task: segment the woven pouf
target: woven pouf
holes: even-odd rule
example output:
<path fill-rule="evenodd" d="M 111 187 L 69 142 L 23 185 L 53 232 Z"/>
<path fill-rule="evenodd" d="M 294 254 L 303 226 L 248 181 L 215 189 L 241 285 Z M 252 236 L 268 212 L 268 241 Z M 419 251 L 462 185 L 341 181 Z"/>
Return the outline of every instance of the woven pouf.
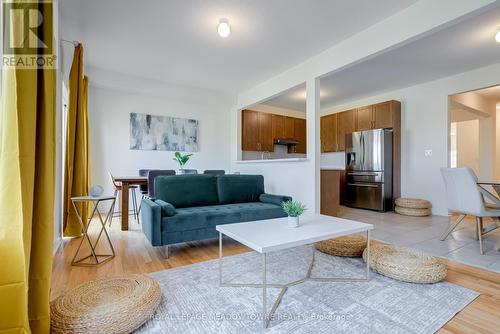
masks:
<path fill-rule="evenodd" d="M 431 215 L 432 213 L 431 209 L 427 208 L 409 208 L 397 206 L 395 208 L 395 212 L 399 214 L 407 216 L 422 217 Z"/>
<path fill-rule="evenodd" d="M 421 209 L 427 209 L 431 208 L 432 204 L 429 201 L 421 199 L 411 198 L 398 198 L 395 200 L 395 204 L 400 207 L 408 208 Z"/>
<path fill-rule="evenodd" d="M 447 272 L 446 267 L 435 257 L 431 256 L 420 251 L 403 247 L 377 243 L 371 243 L 370 260 L 370 266 L 373 271 L 385 276 L 401 281 L 413 283 L 435 283 L 445 279 Z M 363 258 L 366 263 L 367 249 L 363 253 Z"/>
<path fill-rule="evenodd" d="M 324 253 L 335 256 L 350 257 L 361 257 L 363 252 L 366 247 L 366 238 L 362 236 L 356 235 L 351 235 L 322 241 L 315 243 L 316 249 Z"/>
<path fill-rule="evenodd" d="M 145 275 L 126 275 L 99 279 L 82 284 L 64 294 L 51 302 L 51 333 L 89 333 L 96 334 L 129 333 L 138 328 L 152 317 L 161 300 L 161 291 L 157 281 Z"/>

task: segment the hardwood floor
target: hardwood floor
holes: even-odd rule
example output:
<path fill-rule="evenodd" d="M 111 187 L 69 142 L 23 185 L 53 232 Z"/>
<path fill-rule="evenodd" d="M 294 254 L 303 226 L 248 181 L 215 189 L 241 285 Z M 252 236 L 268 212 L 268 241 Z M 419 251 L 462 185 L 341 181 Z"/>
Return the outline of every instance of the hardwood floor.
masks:
<path fill-rule="evenodd" d="M 142 233 L 138 224 L 131 218 L 129 231 L 120 231 L 120 225 L 117 218 L 110 230 L 110 236 L 116 251 L 116 257 L 109 262 L 96 267 L 83 267 L 71 266 L 71 261 L 79 241 L 79 239 L 65 240 L 54 256 L 51 297 L 55 298 L 65 291 L 78 285 L 83 282 L 104 276 L 134 273 L 148 273 L 218 258 L 218 240 L 212 240 L 189 243 L 171 247 L 170 259 L 164 259 L 156 248 L 152 247 Z M 500 323 L 500 274 L 454 262 L 448 260 L 444 260 L 448 268 L 447 281 L 479 292 L 481 295 L 459 313 L 442 328 L 437 333 L 499 333 Z M 250 251 L 247 247 L 229 240 L 224 242 L 224 255 L 232 255 Z M 93 229 L 92 234 L 98 233 Z M 99 248 L 102 252 L 107 250 Z"/>

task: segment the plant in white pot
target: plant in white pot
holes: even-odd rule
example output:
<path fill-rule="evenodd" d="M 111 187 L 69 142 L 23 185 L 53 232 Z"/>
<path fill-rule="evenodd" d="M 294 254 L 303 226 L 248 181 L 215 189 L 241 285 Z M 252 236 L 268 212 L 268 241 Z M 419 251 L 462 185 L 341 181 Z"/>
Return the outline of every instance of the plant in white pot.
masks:
<path fill-rule="evenodd" d="M 306 206 L 300 202 L 298 201 L 293 201 L 289 200 L 291 201 L 286 201 L 282 203 L 282 207 L 285 212 L 288 216 L 288 226 L 291 227 L 298 227 L 299 225 L 299 218 L 306 210 Z"/>
<path fill-rule="evenodd" d="M 174 153 L 174 157 L 173 160 L 177 161 L 179 165 L 179 172 L 180 174 L 184 174 L 184 168 L 185 164 L 189 161 L 189 158 L 194 154 L 184 154 L 184 155 L 177 151 L 177 152 Z"/>

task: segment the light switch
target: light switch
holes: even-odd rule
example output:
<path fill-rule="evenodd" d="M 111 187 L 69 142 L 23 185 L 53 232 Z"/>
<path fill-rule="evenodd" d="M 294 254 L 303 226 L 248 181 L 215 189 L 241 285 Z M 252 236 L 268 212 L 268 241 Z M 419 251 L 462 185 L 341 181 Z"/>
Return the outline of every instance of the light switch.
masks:
<path fill-rule="evenodd" d="M 427 158 L 428 157 L 432 156 L 433 152 L 432 149 L 428 149 L 426 150 L 425 150 L 424 154 Z"/>

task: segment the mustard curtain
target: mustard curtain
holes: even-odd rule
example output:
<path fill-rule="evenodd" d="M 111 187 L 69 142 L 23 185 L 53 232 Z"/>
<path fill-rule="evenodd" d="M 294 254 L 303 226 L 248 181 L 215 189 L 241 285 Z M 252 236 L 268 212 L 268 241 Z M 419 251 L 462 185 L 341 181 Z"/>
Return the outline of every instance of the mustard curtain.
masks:
<path fill-rule="evenodd" d="M 66 146 L 65 176 L 64 191 L 64 236 L 80 236 L 82 231 L 71 203 L 71 197 L 88 195 L 90 186 L 89 150 L 88 127 L 87 104 L 87 90 L 88 80 L 83 74 L 83 46 L 80 44 L 75 47 L 72 65 L 69 77 L 69 99 L 67 121 Z M 87 206 L 83 203 L 78 203 L 78 209 L 82 215 L 82 220 L 86 223 L 89 215 Z"/>
<path fill-rule="evenodd" d="M 48 333 L 50 329 L 50 314 L 49 299 L 52 259 L 54 218 L 55 174 L 55 96 L 56 88 L 55 69 L 27 69 L 12 68 L 3 70 L 2 97 L 0 115 L 0 316 L 0 333 Z M 48 24 L 43 24 L 39 29 L 39 35 L 50 38 Z M 40 8 L 45 22 L 53 22 L 49 13 Z M 24 28 L 20 25 L 14 24 L 11 29 L 18 33 Z"/>

